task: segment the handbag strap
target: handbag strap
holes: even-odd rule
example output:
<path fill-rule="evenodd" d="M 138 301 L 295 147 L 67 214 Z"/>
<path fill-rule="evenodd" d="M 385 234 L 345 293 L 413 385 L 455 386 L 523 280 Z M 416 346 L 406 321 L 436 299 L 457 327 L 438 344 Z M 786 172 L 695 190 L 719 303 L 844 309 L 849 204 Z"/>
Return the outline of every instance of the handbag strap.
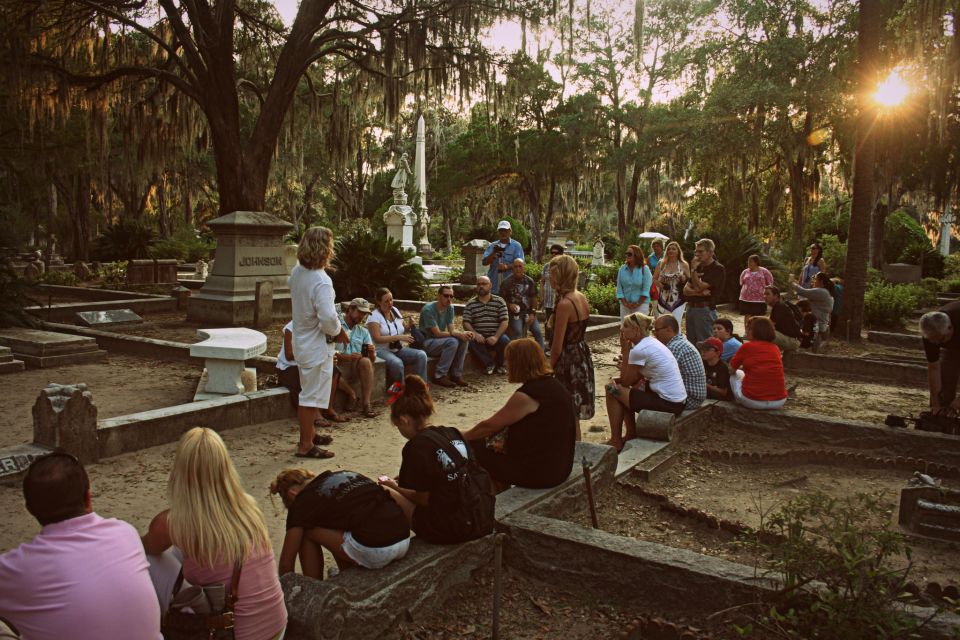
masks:
<path fill-rule="evenodd" d="M 242 569 L 242 562 L 237 562 L 234 566 L 231 579 L 230 590 L 230 594 L 226 601 L 225 606 L 228 611 L 233 611 L 238 598 L 239 585 Z M 175 582 L 172 595 L 175 597 L 181 589 L 184 578 L 182 564 Z"/>

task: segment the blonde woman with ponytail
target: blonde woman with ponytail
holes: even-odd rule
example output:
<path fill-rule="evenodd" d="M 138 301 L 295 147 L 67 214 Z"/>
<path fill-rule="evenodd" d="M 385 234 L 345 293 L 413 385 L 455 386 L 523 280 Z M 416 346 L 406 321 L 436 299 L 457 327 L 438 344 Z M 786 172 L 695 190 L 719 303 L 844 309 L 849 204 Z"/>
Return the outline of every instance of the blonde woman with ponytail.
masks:
<path fill-rule="evenodd" d="M 170 508 L 154 518 L 143 541 L 147 555 L 158 556 L 174 545 L 182 555 L 183 580 L 194 585 L 224 584 L 229 591 L 235 565 L 240 564 L 240 577 L 235 606 L 235 640 L 269 640 L 281 638 L 288 618 L 263 515 L 254 498 L 244 491 L 233 463 L 221 437 L 211 429 L 197 427 L 184 434 L 178 446 L 168 484 Z"/>

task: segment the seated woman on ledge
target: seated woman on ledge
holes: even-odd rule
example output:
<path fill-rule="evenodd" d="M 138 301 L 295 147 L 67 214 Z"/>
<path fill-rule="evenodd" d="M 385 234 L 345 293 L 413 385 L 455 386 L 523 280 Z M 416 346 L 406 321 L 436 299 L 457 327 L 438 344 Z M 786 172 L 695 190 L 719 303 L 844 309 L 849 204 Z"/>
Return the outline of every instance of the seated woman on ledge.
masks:
<path fill-rule="evenodd" d="M 621 376 L 610 380 L 606 387 L 606 403 L 612 438 L 607 444 L 621 451 L 626 441 L 637 437 L 635 413 L 643 409 L 679 415 L 683 411 L 687 397 L 686 391 L 676 358 L 668 348 L 650 333 L 655 318 L 634 312 L 623 319 L 620 331 L 621 349 Z M 642 388 L 634 388 L 644 378 L 646 382 Z"/>
<path fill-rule="evenodd" d="M 788 393 L 785 386 L 784 368 L 779 348 L 773 342 L 776 336 L 775 329 L 769 318 L 762 316 L 753 316 L 746 326 L 747 341 L 741 346 L 730 361 L 731 378 L 731 390 L 737 403 L 752 409 L 778 409 L 784 406 Z"/>
<path fill-rule="evenodd" d="M 456 428 L 430 425 L 429 421 L 434 412 L 433 402 L 425 382 L 416 375 L 407 375 L 403 389 L 391 406 L 391 421 L 408 441 L 403 448 L 399 477 L 395 480 L 381 477 L 380 484 L 396 491 L 405 499 L 401 504 L 414 532 L 421 538 L 434 544 L 454 544 L 476 539 L 492 532 L 495 502 L 488 474 L 476 466 L 466 469 L 469 459 L 477 460 L 473 450 Z M 473 482 L 479 493 L 479 507 L 487 518 L 476 518 L 471 512 L 471 506 L 461 499 L 461 481 Z M 472 477 L 462 476 L 467 471 Z"/>
<path fill-rule="evenodd" d="M 540 346 L 533 339 L 525 338 L 509 342 L 505 354 L 509 381 L 523 383 L 500 410 L 465 433 L 464 438 L 473 443 L 479 464 L 488 471 L 496 483 L 502 487 L 513 485 L 530 488 L 547 488 L 557 486 L 569 476 L 573 465 L 577 419 L 570 394 L 562 384 L 554 378 Z"/>
<path fill-rule="evenodd" d="M 271 494 L 279 494 L 288 511 L 286 532 L 279 560 L 279 575 L 294 571 L 296 559 L 299 555 L 303 575 L 318 579 L 323 579 L 323 547 L 330 551 L 341 570 L 355 566 L 373 569 L 381 568 L 406 554 L 409 544 L 409 525 L 400 504 L 401 497 L 362 475 L 351 471 L 326 471 L 317 476 L 304 468 L 282 470 L 270 487 Z"/>

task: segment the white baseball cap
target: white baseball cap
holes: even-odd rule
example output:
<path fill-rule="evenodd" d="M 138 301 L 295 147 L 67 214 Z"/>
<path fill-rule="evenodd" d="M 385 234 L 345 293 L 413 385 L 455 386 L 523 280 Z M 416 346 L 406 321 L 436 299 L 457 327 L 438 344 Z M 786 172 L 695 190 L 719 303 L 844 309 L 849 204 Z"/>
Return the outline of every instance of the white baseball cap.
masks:
<path fill-rule="evenodd" d="M 505 220 L 501 220 L 498 224 L 497 229 L 500 230 L 504 229 L 508 230 L 512 230 L 511 224 L 509 221 Z"/>

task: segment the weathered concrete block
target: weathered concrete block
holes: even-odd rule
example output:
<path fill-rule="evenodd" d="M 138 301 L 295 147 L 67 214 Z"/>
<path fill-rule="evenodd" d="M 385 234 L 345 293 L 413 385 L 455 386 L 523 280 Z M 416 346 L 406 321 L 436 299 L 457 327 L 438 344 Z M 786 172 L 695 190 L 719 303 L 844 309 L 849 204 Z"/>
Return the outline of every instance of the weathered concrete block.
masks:
<path fill-rule="evenodd" d="M 127 267 L 126 278 L 127 283 L 135 285 L 140 284 L 152 284 L 155 282 L 154 277 L 154 265 L 153 260 L 144 260 L 130 260 Z"/>
<path fill-rule="evenodd" d="M 54 448 L 60 447 L 76 456 L 85 464 L 99 461 L 99 448 L 97 434 L 97 409 L 85 384 L 62 385 L 51 384 L 42 390 L 33 407 L 34 444 Z"/>
<path fill-rule="evenodd" d="M 178 262 L 174 259 L 158 259 L 154 261 L 154 282 L 160 284 L 175 284 L 178 282 L 177 267 Z"/>
<path fill-rule="evenodd" d="M 884 264 L 882 270 L 884 278 L 889 282 L 898 284 L 919 283 L 922 278 L 922 270 L 920 265 L 915 265 L 896 263 L 894 264 Z"/>

